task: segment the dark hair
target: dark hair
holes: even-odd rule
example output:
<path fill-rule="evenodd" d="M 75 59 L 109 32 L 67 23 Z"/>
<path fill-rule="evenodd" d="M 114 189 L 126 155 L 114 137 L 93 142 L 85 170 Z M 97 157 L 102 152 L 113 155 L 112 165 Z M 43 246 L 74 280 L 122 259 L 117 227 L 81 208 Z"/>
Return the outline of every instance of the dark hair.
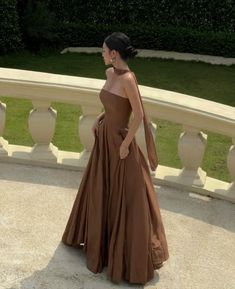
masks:
<path fill-rule="evenodd" d="M 130 38 L 124 33 L 120 32 L 113 32 L 112 34 L 106 37 L 104 41 L 107 46 L 110 50 L 115 50 L 119 52 L 121 57 L 124 61 L 128 61 L 128 59 L 133 57 L 138 54 L 138 51 L 132 46 L 130 42 Z"/>

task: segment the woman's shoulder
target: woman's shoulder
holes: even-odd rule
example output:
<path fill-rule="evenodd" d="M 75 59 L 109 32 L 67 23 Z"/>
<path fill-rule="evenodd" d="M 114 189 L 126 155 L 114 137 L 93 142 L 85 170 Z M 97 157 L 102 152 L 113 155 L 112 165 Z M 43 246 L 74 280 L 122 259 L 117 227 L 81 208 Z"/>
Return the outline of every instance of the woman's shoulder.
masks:
<path fill-rule="evenodd" d="M 135 77 L 134 78 L 134 74 L 133 76 L 134 72 L 130 70 L 131 71 L 127 71 L 119 76 L 121 76 L 121 80 L 122 79 L 125 81 L 133 81 Z M 115 74 L 114 68 L 112 67 L 110 67 L 105 70 L 105 71 L 107 78 Z"/>

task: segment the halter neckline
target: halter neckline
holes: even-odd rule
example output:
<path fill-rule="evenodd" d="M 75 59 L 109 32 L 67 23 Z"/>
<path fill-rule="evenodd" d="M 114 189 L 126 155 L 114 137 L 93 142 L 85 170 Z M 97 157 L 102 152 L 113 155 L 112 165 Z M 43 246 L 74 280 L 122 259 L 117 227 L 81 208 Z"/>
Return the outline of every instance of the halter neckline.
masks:
<path fill-rule="evenodd" d="M 114 66 L 113 65 L 114 71 L 115 73 L 119 75 L 124 74 L 126 72 L 131 72 L 131 70 L 125 69 L 121 69 L 117 68 Z"/>

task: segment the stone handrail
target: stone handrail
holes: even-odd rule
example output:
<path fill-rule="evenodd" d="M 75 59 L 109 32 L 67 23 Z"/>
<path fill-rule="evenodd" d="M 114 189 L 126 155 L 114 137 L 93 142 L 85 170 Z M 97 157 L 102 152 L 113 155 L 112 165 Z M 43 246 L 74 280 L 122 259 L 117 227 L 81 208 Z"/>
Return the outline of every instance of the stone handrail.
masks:
<path fill-rule="evenodd" d="M 0 162 L 12 162 L 53 167 L 64 167 L 70 169 L 83 170 L 87 163 L 94 140 L 91 130 L 92 125 L 96 117 L 100 113 L 103 106 L 98 97 L 99 92 L 104 84 L 105 80 L 48 73 L 6 68 L 0 68 L 0 96 L 28 99 L 32 102 L 34 108 L 29 112 L 28 127 L 35 144 L 33 147 L 22 146 L 9 144 L 2 136 L 4 132 L 7 106 L 0 101 Z M 139 85 L 145 108 L 150 119 L 158 118 L 181 124 L 183 129 L 178 141 L 178 152 L 182 165 L 182 170 L 159 165 L 156 171 L 152 173 L 154 183 L 167 185 L 182 188 L 202 194 L 227 200 L 235 203 L 235 108 L 230 106 L 188 95 L 160 89 Z M 78 133 L 84 149 L 81 153 L 61 151 L 51 142 L 55 130 L 57 111 L 51 107 L 51 101 L 80 105 L 83 113 L 78 122 Z M 231 178 L 231 184 L 207 176 L 206 172 L 202 170 L 201 166 L 207 143 L 207 136 L 203 130 L 207 130 L 231 137 L 232 143 L 227 156 L 227 165 Z M 145 144 L 143 123 L 136 135 L 136 139 L 145 156 L 147 156 Z M 153 134 L 157 134 L 157 127 L 153 123 Z"/>

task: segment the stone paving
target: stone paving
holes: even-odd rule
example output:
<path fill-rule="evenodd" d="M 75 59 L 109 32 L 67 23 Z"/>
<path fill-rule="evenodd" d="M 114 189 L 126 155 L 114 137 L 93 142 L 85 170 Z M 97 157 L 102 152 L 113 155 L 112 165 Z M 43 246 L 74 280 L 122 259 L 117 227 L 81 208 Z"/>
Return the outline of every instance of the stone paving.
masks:
<path fill-rule="evenodd" d="M 165 262 L 163 267 L 155 272 L 155 277 L 144 286 L 131 285 L 123 281 L 119 286 L 106 279 L 106 266 L 102 273 L 95 274 L 89 271 L 86 266 L 86 259 L 83 251 L 61 244 L 61 238 L 81 179 L 82 173 L 76 171 L 46 168 L 18 164 L 0 163 L 0 288 L 17 289 L 97 289 L 116 288 L 181 289 L 235 289 L 235 205 L 226 201 L 215 199 L 176 189 L 160 186 L 155 186 L 158 196 L 168 241 L 170 258 Z"/>

